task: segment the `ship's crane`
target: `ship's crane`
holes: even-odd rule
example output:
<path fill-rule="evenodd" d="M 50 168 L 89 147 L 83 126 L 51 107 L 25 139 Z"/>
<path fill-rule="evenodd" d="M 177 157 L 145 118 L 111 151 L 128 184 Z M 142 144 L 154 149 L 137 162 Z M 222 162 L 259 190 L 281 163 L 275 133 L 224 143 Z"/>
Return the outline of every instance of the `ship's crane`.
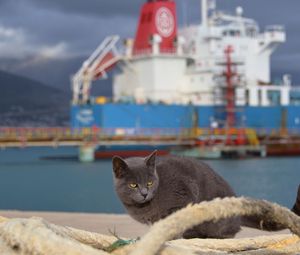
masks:
<path fill-rule="evenodd" d="M 117 62 L 122 58 L 117 49 L 116 45 L 120 38 L 116 35 L 106 37 L 103 41 L 86 61 L 84 61 L 81 67 L 78 71 L 72 78 L 73 104 L 83 104 L 87 103 L 90 97 L 90 92 L 92 84 L 92 81 L 102 78 L 107 78 L 107 72 L 114 67 Z"/>

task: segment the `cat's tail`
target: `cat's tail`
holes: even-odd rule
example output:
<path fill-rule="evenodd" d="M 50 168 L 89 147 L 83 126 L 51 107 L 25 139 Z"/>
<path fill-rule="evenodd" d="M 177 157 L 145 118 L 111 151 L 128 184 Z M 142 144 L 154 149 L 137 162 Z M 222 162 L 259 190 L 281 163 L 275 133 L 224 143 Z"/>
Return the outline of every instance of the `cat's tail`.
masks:
<path fill-rule="evenodd" d="M 269 231 L 276 231 L 281 230 L 286 228 L 282 225 L 281 224 L 272 222 L 272 219 L 269 220 L 271 221 L 262 220 L 260 217 L 256 216 L 243 216 L 241 220 L 243 220 L 242 221 L 241 225 L 244 226 L 259 229 Z M 296 201 L 292 209 L 290 210 L 293 212 L 297 215 L 300 216 L 300 186 L 299 184 L 298 191 Z"/>

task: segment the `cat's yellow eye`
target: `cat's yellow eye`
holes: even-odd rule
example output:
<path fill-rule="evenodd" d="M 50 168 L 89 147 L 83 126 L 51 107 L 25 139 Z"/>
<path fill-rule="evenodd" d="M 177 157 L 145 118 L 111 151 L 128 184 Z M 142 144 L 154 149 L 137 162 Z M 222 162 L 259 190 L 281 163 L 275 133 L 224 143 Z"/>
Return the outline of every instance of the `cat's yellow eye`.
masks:
<path fill-rule="evenodd" d="M 148 181 L 147 184 L 148 188 L 149 187 L 153 185 L 153 181 Z"/>
<path fill-rule="evenodd" d="M 134 189 L 137 188 L 138 185 L 135 183 L 131 183 L 130 182 L 129 187 Z"/>

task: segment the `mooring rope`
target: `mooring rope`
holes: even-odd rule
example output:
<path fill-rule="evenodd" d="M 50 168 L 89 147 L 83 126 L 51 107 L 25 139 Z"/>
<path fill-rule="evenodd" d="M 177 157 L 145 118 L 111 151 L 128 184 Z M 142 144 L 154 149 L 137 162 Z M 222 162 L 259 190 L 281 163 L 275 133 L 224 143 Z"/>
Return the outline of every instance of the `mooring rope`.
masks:
<path fill-rule="evenodd" d="M 1 216 L 0 217 L 0 223 L 7 221 L 8 219 Z"/>
<path fill-rule="evenodd" d="M 174 238 L 182 234 L 187 230 L 206 221 L 215 221 L 236 216 L 249 215 L 257 215 L 261 217 L 263 226 L 263 221 L 270 221 L 271 218 L 274 223 L 279 223 L 290 230 L 297 235 L 300 236 L 300 218 L 289 210 L 276 204 L 261 200 L 257 200 L 246 198 L 227 198 L 221 199 L 217 198 L 212 201 L 188 206 L 176 212 L 165 219 L 154 224 L 147 234 L 137 244 L 135 248 L 130 255 L 149 255 L 156 254 L 165 242 Z"/>
<path fill-rule="evenodd" d="M 193 254 L 273 254 L 277 253 L 284 254 L 295 254 L 300 253 L 300 217 L 286 209 L 278 205 L 265 201 L 246 198 L 225 198 L 188 206 L 178 211 L 166 218 L 154 224 L 149 231 L 141 240 L 134 244 L 119 248 L 115 244 L 119 241 L 117 237 L 100 234 L 51 224 L 40 218 L 20 219 L 8 219 L 0 216 L 0 254 L 11 255 L 36 255 L 50 255 L 54 254 L 75 255 L 102 255 L 106 254 L 125 255 L 149 255 L 160 254 L 162 255 Z M 239 215 L 257 215 L 264 221 L 272 221 L 290 229 L 295 235 L 279 235 L 250 238 L 217 240 L 219 239 L 192 239 L 188 240 L 182 239 L 168 241 L 179 236 L 186 230 L 205 221 L 214 221 Z M 112 246 L 119 249 L 115 250 L 111 249 Z"/>

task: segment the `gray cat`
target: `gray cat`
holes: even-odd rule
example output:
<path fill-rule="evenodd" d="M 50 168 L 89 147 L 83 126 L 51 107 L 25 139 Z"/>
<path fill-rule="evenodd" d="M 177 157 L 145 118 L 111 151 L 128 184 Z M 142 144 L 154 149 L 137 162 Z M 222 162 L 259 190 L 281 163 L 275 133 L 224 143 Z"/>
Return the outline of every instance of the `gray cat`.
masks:
<path fill-rule="evenodd" d="M 168 156 L 160 158 L 156 156 L 156 150 L 152 154 L 145 158 L 138 157 L 130 158 L 125 160 L 117 156 L 113 157 L 113 165 L 115 188 L 118 195 L 131 217 L 140 222 L 146 224 L 151 224 L 167 216 L 190 203 L 198 203 L 202 201 L 208 201 L 218 197 L 232 197 L 236 195 L 227 182 L 207 165 L 195 159 L 182 157 Z M 205 223 L 187 231 L 183 234 L 183 238 L 229 238 L 234 236 L 240 229 L 241 224 L 253 227 L 259 227 L 259 220 L 251 217 L 243 219 L 237 217 L 219 221 L 215 223 L 211 222 Z M 273 223 L 268 230 L 276 230 L 281 229 L 281 226 L 275 226 Z M 300 200 L 298 206 L 294 205 L 297 211 L 300 207 Z M 300 199 L 300 194 L 297 195 Z"/>

